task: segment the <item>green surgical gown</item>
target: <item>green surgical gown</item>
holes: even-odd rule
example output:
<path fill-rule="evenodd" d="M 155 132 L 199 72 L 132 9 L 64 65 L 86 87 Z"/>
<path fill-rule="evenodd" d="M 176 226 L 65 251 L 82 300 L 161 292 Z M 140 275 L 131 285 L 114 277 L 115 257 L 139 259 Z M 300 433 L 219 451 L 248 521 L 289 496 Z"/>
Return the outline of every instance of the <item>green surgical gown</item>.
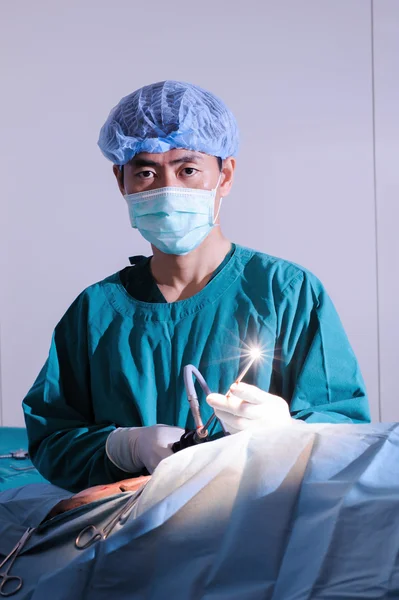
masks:
<path fill-rule="evenodd" d="M 289 403 L 292 417 L 310 422 L 354 423 L 369 422 L 369 409 L 363 380 L 355 357 L 333 304 L 319 280 L 308 271 L 292 263 L 237 245 L 232 255 L 204 289 L 189 299 L 170 303 L 136 301 L 125 289 L 117 273 L 85 289 L 72 304 L 55 329 L 47 361 L 23 403 L 31 459 L 42 475 L 56 485 L 74 491 L 90 486 L 126 478 L 127 474 L 117 469 L 105 455 L 106 438 L 115 427 L 146 426 L 160 423 L 185 427 L 194 426 L 183 383 L 183 367 L 189 363 L 198 367 L 212 390 L 225 394 L 246 362 L 245 348 L 255 346 L 263 348 L 264 356 L 247 374 L 245 381 L 284 398 Z M 199 393 L 203 420 L 212 414 L 204 396 Z"/>

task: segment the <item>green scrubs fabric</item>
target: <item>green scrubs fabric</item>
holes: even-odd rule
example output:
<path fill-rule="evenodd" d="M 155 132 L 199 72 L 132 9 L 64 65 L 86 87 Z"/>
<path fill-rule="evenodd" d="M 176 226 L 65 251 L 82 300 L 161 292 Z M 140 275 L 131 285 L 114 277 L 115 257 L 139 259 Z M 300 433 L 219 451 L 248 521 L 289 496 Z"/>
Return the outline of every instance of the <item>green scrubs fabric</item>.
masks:
<path fill-rule="evenodd" d="M 117 469 L 106 456 L 105 447 L 107 436 L 116 427 L 151 425 L 158 423 L 188 427 L 194 426 L 183 383 L 183 367 L 190 363 L 198 367 L 213 391 L 225 394 L 248 359 L 243 353 L 246 347 L 255 345 L 264 349 L 264 358 L 250 369 L 244 380 L 283 398 L 289 403 L 292 417 L 310 422 L 351 423 L 370 422 L 369 411 L 365 388 L 358 364 L 333 305 L 319 280 L 306 270 L 292 263 L 236 245 L 232 256 L 205 288 L 191 298 L 171 303 L 149 303 L 134 299 L 125 288 L 118 272 L 84 290 L 70 307 L 55 329 L 48 359 L 23 404 L 29 440 L 29 451 L 33 462 L 44 477 L 56 485 L 74 491 L 93 485 L 126 478 L 126 473 Z M 211 410 L 200 393 L 200 401 L 203 419 L 210 417 Z"/>
<path fill-rule="evenodd" d="M 119 274 L 120 279 L 125 288 L 134 299 L 146 302 L 157 303 L 165 303 L 167 302 L 155 281 L 150 268 L 151 257 L 140 256 L 136 256 L 129 259 L 133 266 L 124 268 Z M 231 249 L 222 262 L 212 274 L 210 278 L 210 281 L 223 269 L 235 251 L 235 244 L 232 244 Z"/>

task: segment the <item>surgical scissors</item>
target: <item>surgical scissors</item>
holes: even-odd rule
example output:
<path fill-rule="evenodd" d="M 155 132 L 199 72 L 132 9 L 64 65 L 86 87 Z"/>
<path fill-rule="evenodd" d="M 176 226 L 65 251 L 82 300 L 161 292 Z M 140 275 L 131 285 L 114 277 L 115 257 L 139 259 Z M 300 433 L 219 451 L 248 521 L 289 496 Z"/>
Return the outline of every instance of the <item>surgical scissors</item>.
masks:
<path fill-rule="evenodd" d="M 37 467 L 34 466 L 24 467 L 16 467 L 12 465 L 10 465 L 10 468 L 16 471 L 26 471 L 33 470 Z"/>
<path fill-rule="evenodd" d="M 18 576 L 8 575 L 17 558 L 23 548 L 35 530 L 35 528 L 28 528 L 12 550 L 0 564 L 0 569 L 2 569 L 7 562 L 10 561 L 8 566 L 5 570 L 0 572 L 0 596 L 7 597 L 14 595 L 22 588 L 23 582 L 22 578 Z M 10 591 L 5 591 L 6 586 L 11 587 Z"/>
<path fill-rule="evenodd" d="M 146 485 L 145 483 L 133 496 L 129 498 L 122 508 L 117 513 L 101 530 L 96 526 L 92 524 L 85 527 L 78 535 L 75 541 L 75 545 L 77 549 L 81 550 L 85 549 L 100 540 L 105 540 L 118 523 L 122 525 L 125 523 L 135 503 Z M 82 541 L 84 537 L 88 538 L 86 542 Z"/>

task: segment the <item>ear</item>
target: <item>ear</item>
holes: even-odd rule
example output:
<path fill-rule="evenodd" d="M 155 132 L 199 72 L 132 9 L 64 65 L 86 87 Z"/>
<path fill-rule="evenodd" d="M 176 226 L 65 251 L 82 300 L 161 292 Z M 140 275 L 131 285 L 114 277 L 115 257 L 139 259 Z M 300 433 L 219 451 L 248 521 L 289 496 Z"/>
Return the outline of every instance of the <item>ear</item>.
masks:
<path fill-rule="evenodd" d="M 219 189 L 221 197 L 226 197 L 229 193 L 231 189 L 233 182 L 233 178 L 236 165 L 236 160 L 231 157 L 223 160 L 221 183 Z"/>
<path fill-rule="evenodd" d="M 122 195 L 125 195 L 124 180 L 123 174 L 123 170 L 119 166 L 114 164 L 113 167 L 113 172 L 117 180 L 118 186 L 120 191 Z"/>

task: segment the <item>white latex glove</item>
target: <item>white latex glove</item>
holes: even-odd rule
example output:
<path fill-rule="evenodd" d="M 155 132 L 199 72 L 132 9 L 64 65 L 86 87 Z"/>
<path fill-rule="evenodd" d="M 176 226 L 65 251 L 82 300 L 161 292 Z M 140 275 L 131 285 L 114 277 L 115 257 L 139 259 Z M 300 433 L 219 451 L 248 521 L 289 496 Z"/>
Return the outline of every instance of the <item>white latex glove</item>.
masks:
<path fill-rule="evenodd" d="M 221 420 L 229 433 L 234 433 L 257 425 L 261 423 L 267 424 L 268 426 L 275 427 L 288 424 L 291 420 L 288 404 L 284 399 L 266 392 L 255 386 L 247 384 L 241 383 L 232 385 L 228 394 L 224 395 L 213 393 L 206 398 L 207 402 L 215 411 L 216 416 Z"/>
<path fill-rule="evenodd" d="M 184 434 L 184 429 L 161 424 L 145 427 L 119 428 L 115 430 L 108 436 L 106 444 L 106 452 L 108 457 L 118 468 L 130 473 L 135 473 L 140 471 L 145 467 L 151 474 L 160 462 L 165 458 L 173 454 L 171 447 Z"/>

